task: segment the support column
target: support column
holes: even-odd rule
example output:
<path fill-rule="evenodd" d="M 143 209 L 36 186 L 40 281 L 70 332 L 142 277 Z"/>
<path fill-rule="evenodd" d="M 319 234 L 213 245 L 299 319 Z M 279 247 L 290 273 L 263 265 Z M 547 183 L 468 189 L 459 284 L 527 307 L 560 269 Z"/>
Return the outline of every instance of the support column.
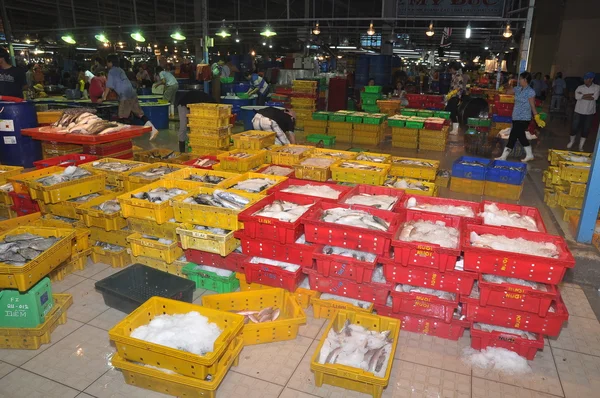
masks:
<path fill-rule="evenodd" d="M 8 45 L 9 52 L 12 66 L 16 66 L 16 63 L 14 55 L 14 50 L 12 42 L 12 31 L 8 17 L 7 11 L 5 5 L 5 0 L 0 0 L 1 13 L 3 24 L 6 41 Z"/>
<path fill-rule="evenodd" d="M 581 243 L 591 243 L 593 236 L 600 207 L 600 158 L 598 155 L 598 151 L 600 144 L 600 140 L 597 139 L 592 159 L 589 178 L 580 217 L 577 233 L 576 240 Z M 600 134 L 600 126 L 597 133 Z"/>
<path fill-rule="evenodd" d="M 527 69 L 529 61 L 529 54 L 531 43 L 531 29 L 532 25 L 534 8 L 535 4 L 535 0 L 529 0 L 529 6 L 527 14 L 527 18 L 525 26 L 525 30 L 523 38 L 521 44 L 520 52 L 519 73 L 525 72 Z"/>
<path fill-rule="evenodd" d="M 390 21 L 395 21 L 396 17 L 396 8 L 397 0 L 382 0 L 382 18 L 385 18 Z M 382 32 L 381 55 L 393 55 L 393 44 L 386 42 L 393 30 L 393 27 L 386 25 L 382 28 Z"/>

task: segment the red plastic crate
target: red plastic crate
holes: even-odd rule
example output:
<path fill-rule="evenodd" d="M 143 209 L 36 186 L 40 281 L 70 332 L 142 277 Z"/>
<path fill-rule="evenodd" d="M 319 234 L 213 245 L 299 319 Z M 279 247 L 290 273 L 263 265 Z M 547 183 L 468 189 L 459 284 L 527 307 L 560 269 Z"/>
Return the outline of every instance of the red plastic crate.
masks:
<path fill-rule="evenodd" d="M 126 150 L 128 151 L 120 152 L 103 156 L 104 157 L 109 157 L 115 159 L 129 160 L 133 159 L 133 151 L 131 150 Z"/>
<path fill-rule="evenodd" d="M 558 291 L 555 285 L 546 285 L 547 291 L 545 292 L 528 287 L 514 284 L 506 283 L 498 284 L 485 281 L 480 274 L 479 282 L 480 298 L 480 305 L 485 306 L 489 305 L 506 308 L 510 308 L 527 312 L 536 313 L 543 318 L 547 313 L 551 303 L 555 301 L 558 295 Z"/>
<path fill-rule="evenodd" d="M 250 258 L 248 258 L 244 264 L 244 271 L 247 283 L 257 283 L 274 287 L 282 288 L 291 292 L 295 291 L 304 278 L 301 266 L 297 271 L 293 272 L 287 271 L 279 267 L 259 263 L 257 264 L 250 263 Z"/>
<path fill-rule="evenodd" d="M 490 324 L 527 331 L 538 333 L 552 337 L 560 335 L 563 323 L 567 321 L 569 317 L 568 311 L 559 293 L 555 302 L 551 306 L 555 311 L 549 312 L 543 317 L 533 313 L 524 312 L 508 308 L 489 306 L 481 306 L 479 303 L 479 298 L 474 298 L 467 296 L 461 296 L 460 301 L 462 304 L 462 313 L 468 321 Z"/>
<path fill-rule="evenodd" d="M 430 103 L 432 103 L 443 104 L 444 100 L 444 96 L 442 95 L 426 95 L 426 101 Z"/>
<path fill-rule="evenodd" d="M 88 154 L 102 156 L 107 156 L 113 154 L 130 150 L 132 150 L 133 145 L 131 140 L 123 140 L 103 144 L 89 145 L 83 145 L 83 153 Z"/>
<path fill-rule="evenodd" d="M 529 340 L 510 333 L 491 331 L 493 332 L 486 332 L 475 328 L 473 324 L 470 329 L 471 341 L 471 347 L 477 350 L 481 350 L 488 347 L 498 347 L 507 349 L 516 353 L 524 357 L 528 360 L 533 360 L 538 350 L 544 348 L 544 342 L 543 335 L 539 334 L 537 340 Z"/>
<path fill-rule="evenodd" d="M 348 205 L 320 202 L 314 206 L 315 210 L 310 212 L 304 219 L 306 241 L 320 244 L 324 244 L 369 252 L 380 255 L 390 252 L 391 240 L 398 227 L 399 219 L 398 215 L 390 212 L 366 207 L 360 208 Z M 369 229 L 351 226 L 325 222 L 320 220 L 323 211 L 334 208 L 342 208 L 362 210 L 367 212 L 384 220 L 390 224 L 388 231 L 377 231 Z"/>
<path fill-rule="evenodd" d="M 289 167 L 280 165 L 276 165 L 281 168 L 289 169 L 289 173 L 284 176 L 288 177 L 293 177 L 295 171 L 293 167 Z M 274 165 L 267 165 L 257 170 L 256 173 L 263 173 L 263 171 Z"/>
<path fill-rule="evenodd" d="M 427 100 L 427 96 L 423 94 L 406 94 L 406 99 L 410 102 L 420 102 L 418 103 L 426 102 Z"/>
<path fill-rule="evenodd" d="M 378 315 L 390 317 L 402 320 L 401 326 L 402 330 L 415 333 L 433 336 L 441 338 L 455 341 L 459 339 L 463 336 L 465 329 L 469 327 L 470 323 L 464 320 L 460 320 L 458 317 L 454 317 L 450 323 L 447 323 L 434 318 L 405 313 L 393 313 L 390 306 L 380 306 L 376 305 L 374 308 Z"/>
<path fill-rule="evenodd" d="M 318 186 L 325 185 L 331 188 L 340 192 L 338 198 L 332 199 L 328 198 L 324 198 L 317 196 L 293 194 L 299 196 L 305 196 L 313 198 L 319 198 L 323 202 L 328 202 L 337 203 L 346 193 L 352 189 L 352 187 L 340 185 L 329 183 L 305 180 L 302 180 L 290 178 L 275 186 L 266 191 L 270 194 L 283 191 L 291 186 L 303 186 L 307 185 Z"/>
<path fill-rule="evenodd" d="M 293 92 L 293 91 L 291 87 L 278 87 L 275 89 L 275 93 L 278 94 L 286 95 L 290 96 Z"/>
<path fill-rule="evenodd" d="M 494 113 L 498 115 L 499 116 L 507 117 L 511 117 L 513 112 L 514 104 L 512 103 L 507 103 L 495 102 L 494 105 Z"/>
<path fill-rule="evenodd" d="M 32 200 L 29 194 L 17 193 L 13 191 L 8 193 L 12 199 L 13 203 L 13 208 L 16 210 L 21 210 L 27 214 L 35 212 L 39 212 L 40 210 L 38 203 L 34 200 Z"/>
<path fill-rule="evenodd" d="M 266 258 L 279 261 L 302 265 L 304 267 L 312 267 L 313 263 L 313 253 L 315 249 L 315 245 L 291 243 L 283 244 L 276 241 L 262 240 L 257 240 L 248 236 L 243 230 L 234 232 L 235 237 L 240 240 L 242 250 L 245 255 Z"/>
<path fill-rule="evenodd" d="M 31 214 L 35 213 L 40 211 L 38 207 L 37 211 L 35 208 L 17 208 L 16 206 L 12 206 L 11 209 L 13 211 L 17 214 L 17 217 L 25 216 Z"/>
<path fill-rule="evenodd" d="M 424 129 L 433 130 L 437 130 L 439 131 L 443 129 L 444 125 L 444 123 L 439 123 L 429 122 L 425 121 L 424 125 Z"/>
<path fill-rule="evenodd" d="M 78 166 L 98 159 L 98 157 L 93 155 L 81 154 L 69 154 L 52 158 L 35 161 L 34 160 L 33 164 L 37 170 L 41 169 L 54 166 L 66 167 L 71 166 Z"/>
<path fill-rule="evenodd" d="M 475 281 L 478 277 L 478 273 L 458 270 L 447 270 L 443 273 L 435 269 L 409 265 L 405 266 L 399 265 L 392 259 L 380 257 L 377 261 L 383 265 L 383 269 L 384 275 L 387 281 L 424 287 L 460 294 L 466 295 L 470 294 Z"/>
<path fill-rule="evenodd" d="M 474 214 L 474 217 L 460 217 L 469 223 L 481 224 L 481 219 L 478 215 L 480 211 L 481 207 L 480 203 L 468 201 L 445 198 L 424 196 L 420 195 L 406 195 L 403 199 L 401 209 L 406 209 L 408 200 L 412 198 L 416 199 L 417 205 L 422 204 L 456 206 L 461 206 L 471 208 Z M 411 208 L 410 211 L 432 214 L 442 214 L 444 213 L 436 213 L 420 210 L 415 208 Z M 448 216 L 452 216 L 454 215 L 446 214 Z M 461 216 L 454 216 L 455 217 L 459 217 Z"/>
<path fill-rule="evenodd" d="M 403 190 L 387 187 L 360 184 L 357 185 L 344 195 L 339 201 L 339 203 L 346 203 L 346 201 L 352 197 L 362 194 L 377 195 L 385 195 L 397 197 L 397 201 L 393 207 L 387 211 L 398 212 L 401 208 L 402 204 L 404 195 L 405 194 Z M 354 208 L 373 209 L 374 207 L 354 204 Z"/>
<path fill-rule="evenodd" d="M 322 253 L 325 246 L 318 246 L 313 254 L 315 260 L 317 272 L 326 277 L 330 275 L 354 281 L 358 283 L 371 282 L 373 272 L 377 265 L 377 259 L 371 262 L 361 261 L 352 257 L 348 257 L 339 255 Z"/>
<path fill-rule="evenodd" d="M 244 233 L 249 239 L 273 240 L 283 244 L 290 243 L 295 243 L 298 238 L 304 233 L 304 227 L 302 221 L 313 209 L 320 199 L 281 192 L 275 192 L 247 208 L 238 215 L 238 221 L 244 223 Z M 303 206 L 308 205 L 313 205 L 303 215 L 293 222 L 288 222 L 273 218 L 254 215 L 258 212 L 275 201 L 284 201 L 289 202 Z"/>
<path fill-rule="evenodd" d="M 435 102 L 426 102 L 423 106 L 427 109 L 439 110 L 443 110 L 445 109 L 445 105 L 443 103 Z"/>
<path fill-rule="evenodd" d="M 329 293 L 340 296 L 344 296 L 365 301 L 372 302 L 377 305 L 385 305 L 390 291 L 393 285 L 390 283 L 383 284 L 370 282 L 364 282 L 359 284 L 351 280 L 332 276 L 326 277 L 322 275 L 315 269 L 304 268 L 304 273 L 308 274 L 311 289 L 324 293 Z"/>
<path fill-rule="evenodd" d="M 509 212 L 517 213 L 523 216 L 527 216 L 532 217 L 535 221 L 539 232 L 543 233 L 547 233 L 545 225 L 541 215 L 538 209 L 534 207 L 522 206 L 522 205 L 502 203 L 491 201 L 482 201 L 479 210 L 479 214 L 483 212 L 486 205 L 494 204 L 501 210 L 505 210 Z M 481 222 L 483 225 L 487 225 L 482 218 Z"/>
<path fill-rule="evenodd" d="M 423 101 L 410 101 L 409 99 L 409 104 L 408 102 L 407 108 L 414 109 L 424 109 L 425 107 L 425 102 Z"/>
<path fill-rule="evenodd" d="M 404 211 L 404 220 L 397 230 L 392 241 L 392 245 L 394 248 L 394 258 L 397 264 L 406 266 L 410 265 L 438 269 L 441 273 L 450 270 L 454 270 L 457 259 L 461 252 L 460 243 L 460 233 L 463 223 L 461 217 L 443 215 L 438 213 L 430 213 L 415 211 Z M 454 249 L 450 248 L 444 248 L 438 245 L 424 242 L 407 242 L 399 240 L 399 236 L 402 231 L 404 223 L 413 220 L 422 220 L 434 222 L 439 221 L 443 221 L 448 225 L 459 230 L 459 247 Z"/>
<path fill-rule="evenodd" d="M 457 293 L 454 300 L 440 298 L 436 296 L 417 292 L 409 292 L 395 291 L 393 288 L 390 293 L 392 300 L 392 310 L 397 313 L 400 312 L 414 314 L 443 320 L 447 323 L 451 322 L 459 302 L 459 296 Z"/>
<path fill-rule="evenodd" d="M 468 224 L 462 230 L 462 247 L 464 254 L 464 270 L 517 278 L 543 283 L 555 285 L 561 281 L 567 269 L 574 267 L 575 261 L 564 239 L 560 237 L 543 233 L 526 231 L 522 229 L 514 229 L 510 228 Z M 518 253 L 502 251 L 485 248 L 473 247 L 470 242 L 470 234 L 473 231 L 480 235 L 484 234 L 503 235 L 509 238 L 522 238 L 526 240 L 538 242 L 550 242 L 555 244 L 559 251 L 559 258 L 550 258 Z"/>
<path fill-rule="evenodd" d="M 184 251 L 184 253 L 187 260 L 196 264 L 203 264 L 235 272 L 243 272 L 243 265 L 248 256 L 241 253 L 233 252 L 224 257 L 214 253 L 205 252 L 193 249 L 188 249 Z"/>
<path fill-rule="evenodd" d="M 196 159 L 192 159 L 183 163 L 184 165 L 200 169 L 210 170 L 214 170 L 213 169 L 214 166 L 219 164 L 220 163 L 217 157 L 212 155 L 203 155 L 205 156 L 200 156 Z M 194 165 L 195 162 L 202 159 L 208 159 L 216 161 L 217 163 L 210 166 L 205 167 Z"/>

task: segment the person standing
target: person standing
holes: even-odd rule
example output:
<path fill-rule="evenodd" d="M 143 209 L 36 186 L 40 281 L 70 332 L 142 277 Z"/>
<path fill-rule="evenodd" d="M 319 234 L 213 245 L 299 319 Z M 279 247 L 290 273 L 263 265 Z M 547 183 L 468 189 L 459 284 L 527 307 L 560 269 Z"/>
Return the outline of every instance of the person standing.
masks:
<path fill-rule="evenodd" d="M 535 104 L 535 91 L 530 87 L 531 79 L 531 74 L 528 72 L 524 72 L 519 75 L 519 83 L 517 87 L 513 89 L 515 100 L 512 116 L 512 126 L 508 141 L 501 156 L 495 160 L 506 160 L 518 139 L 526 153 L 526 157 L 521 162 L 527 162 L 534 159 L 532 148 L 529 141 L 526 136 L 526 131 L 531 121 L 533 113 L 537 125 L 542 128 L 545 127 L 545 123 L 537 112 Z"/>
<path fill-rule="evenodd" d="M 583 148 L 591 127 L 594 116 L 596 112 L 596 103 L 600 94 L 600 86 L 593 83 L 595 76 L 594 72 L 588 72 L 583 76 L 584 84 L 579 86 L 575 91 L 575 95 L 576 103 L 573 116 L 572 129 L 569 142 L 566 148 L 571 149 L 574 144 L 577 134 L 580 132 L 579 151 L 583 151 Z"/>
<path fill-rule="evenodd" d="M 28 69 L 26 73 L 26 82 L 29 89 L 31 90 L 35 84 L 34 76 L 34 72 L 35 64 L 31 63 L 30 65 L 29 63 Z"/>
<path fill-rule="evenodd" d="M 163 95 L 163 99 L 174 105 L 175 101 L 175 96 L 177 91 L 179 87 L 179 84 L 177 80 L 171 72 L 166 70 L 159 66 L 155 69 L 158 74 L 160 80 L 156 87 L 164 84 L 165 88 Z"/>
<path fill-rule="evenodd" d="M 186 106 L 190 104 L 205 103 L 214 103 L 214 100 L 211 95 L 198 90 L 190 90 L 182 96 L 176 104 L 179 118 L 179 127 L 178 134 L 179 150 L 182 154 L 186 152 L 186 142 L 188 138 L 187 131 L 189 109 Z"/>
<path fill-rule="evenodd" d="M 7 50 L 3 48 L 0 48 L 0 96 L 7 96 L 20 98 L 24 98 L 23 92 L 27 84 L 25 71 L 21 68 L 12 66 L 10 62 L 10 56 Z"/>
<path fill-rule="evenodd" d="M 119 58 L 117 54 L 110 54 L 107 58 L 107 66 L 109 70 L 105 89 L 103 95 L 98 101 L 100 103 L 106 99 L 111 89 L 117 93 L 119 102 L 118 113 L 119 119 L 124 122 L 129 118 L 131 114 L 141 119 L 146 127 L 151 127 L 151 131 L 150 140 L 154 140 L 158 134 L 158 130 L 153 125 L 144 114 L 139 103 L 136 92 L 124 71 L 118 66 L 119 62 Z"/>
<path fill-rule="evenodd" d="M 447 102 L 445 110 L 450 112 L 450 118 L 452 122 L 452 129 L 449 134 L 457 135 L 459 129 L 458 116 L 458 107 L 461 99 L 465 92 L 465 85 L 460 64 L 456 62 L 453 62 L 449 64 L 448 70 L 452 75 L 450 90 L 446 97 Z"/>
<path fill-rule="evenodd" d="M 552 84 L 552 94 L 550 108 L 552 110 L 558 110 L 561 108 L 563 99 L 565 94 L 566 84 L 565 80 L 562 77 L 562 72 L 558 72 L 555 76 L 555 78 Z"/>
<path fill-rule="evenodd" d="M 246 79 L 250 81 L 251 87 L 247 94 L 252 95 L 256 93 L 258 94 L 257 105 L 264 106 L 267 99 L 267 95 L 269 90 L 269 86 L 267 82 L 257 73 L 252 73 L 251 71 L 247 71 L 245 74 Z"/>
<path fill-rule="evenodd" d="M 546 97 L 546 94 L 548 87 L 546 83 L 542 78 L 542 74 L 539 72 L 535 74 L 535 78 L 532 80 L 531 85 L 535 93 L 535 97 L 536 99 L 544 101 Z"/>
<path fill-rule="evenodd" d="M 220 103 L 221 97 L 221 78 L 229 77 L 230 73 L 230 69 L 225 65 L 225 60 L 221 58 L 215 63 L 211 66 L 212 78 L 212 92 L 213 98 L 215 102 Z"/>
<path fill-rule="evenodd" d="M 96 76 L 98 76 L 100 72 L 104 72 L 105 71 L 105 67 L 102 64 L 102 60 L 100 57 L 96 57 L 95 56 L 93 65 L 91 67 L 91 72 Z"/>
<path fill-rule="evenodd" d="M 136 78 L 140 87 L 151 87 L 152 85 L 152 80 L 147 70 L 145 65 L 140 65 L 138 68 L 138 73 L 136 74 Z"/>
<path fill-rule="evenodd" d="M 278 145 L 295 144 L 295 115 L 292 110 L 285 109 L 285 110 L 273 107 L 266 107 L 266 108 L 259 110 L 252 120 L 254 130 L 268 131 L 276 133 L 276 139 L 275 144 Z"/>

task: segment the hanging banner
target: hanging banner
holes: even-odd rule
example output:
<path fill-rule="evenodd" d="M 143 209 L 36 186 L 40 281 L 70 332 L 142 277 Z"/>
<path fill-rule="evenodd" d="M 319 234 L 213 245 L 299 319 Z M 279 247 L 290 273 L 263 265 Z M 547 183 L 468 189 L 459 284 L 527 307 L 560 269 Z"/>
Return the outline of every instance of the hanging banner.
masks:
<path fill-rule="evenodd" d="M 398 0 L 397 13 L 399 19 L 408 16 L 418 16 L 433 17 L 440 16 L 491 17 L 503 17 L 505 0 Z"/>

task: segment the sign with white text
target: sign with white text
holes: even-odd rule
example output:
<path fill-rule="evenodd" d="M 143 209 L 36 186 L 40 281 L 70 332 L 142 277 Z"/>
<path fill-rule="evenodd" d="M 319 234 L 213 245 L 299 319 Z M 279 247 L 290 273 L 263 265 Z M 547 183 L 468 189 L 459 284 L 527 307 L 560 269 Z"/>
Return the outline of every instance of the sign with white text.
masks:
<path fill-rule="evenodd" d="M 463 16 L 486 17 L 503 17 L 505 0 L 398 0 L 398 5 L 397 14 L 400 19 L 407 16 L 425 16 L 429 17 L 444 16 Z"/>

